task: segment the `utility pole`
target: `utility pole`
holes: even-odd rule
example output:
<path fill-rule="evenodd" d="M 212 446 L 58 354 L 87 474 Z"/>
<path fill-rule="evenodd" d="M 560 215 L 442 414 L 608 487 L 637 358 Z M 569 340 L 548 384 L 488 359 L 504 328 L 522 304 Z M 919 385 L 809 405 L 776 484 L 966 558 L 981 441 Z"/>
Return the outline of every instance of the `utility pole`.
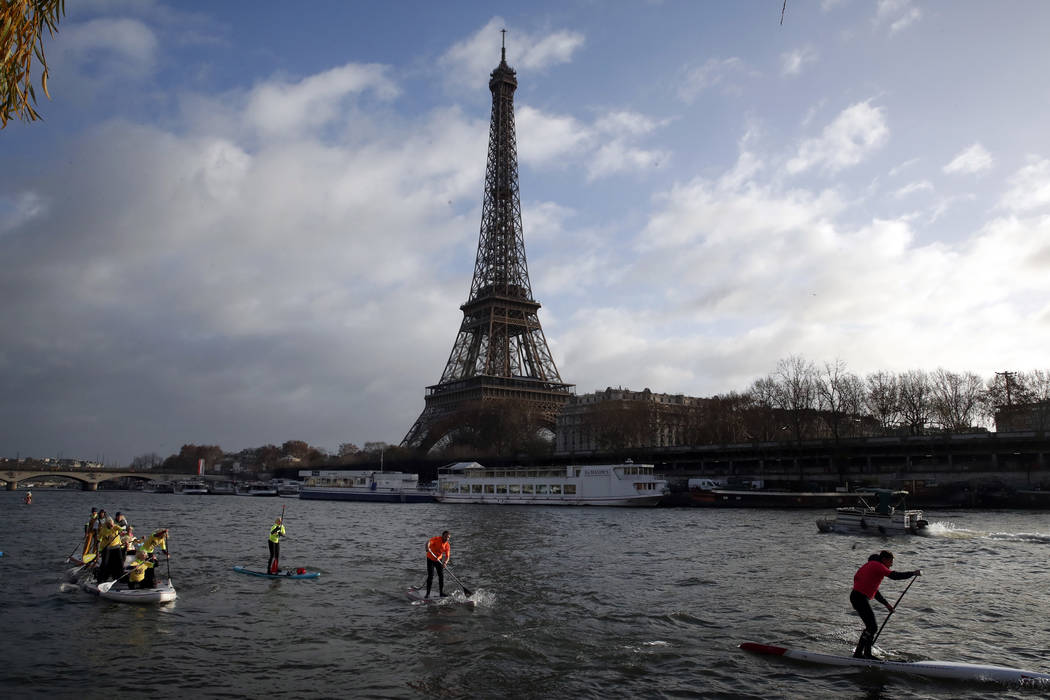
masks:
<path fill-rule="evenodd" d="M 1005 386 L 1006 390 L 1007 406 L 1012 406 L 1011 391 L 1010 383 L 1011 377 L 1016 373 L 1007 371 L 994 373 L 998 376 L 1000 375 L 1004 377 Z"/>

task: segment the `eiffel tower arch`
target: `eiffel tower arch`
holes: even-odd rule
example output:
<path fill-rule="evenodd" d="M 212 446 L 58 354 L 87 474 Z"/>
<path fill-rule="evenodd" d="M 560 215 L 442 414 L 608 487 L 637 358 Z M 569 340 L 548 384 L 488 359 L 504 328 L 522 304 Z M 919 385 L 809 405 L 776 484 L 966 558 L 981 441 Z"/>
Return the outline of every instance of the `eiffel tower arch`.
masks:
<path fill-rule="evenodd" d="M 491 73 L 489 88 L 493 96 L 480 233 L 472 284 L 468 301 L 460 307 L 465 315 L 439 383 L 426 387 L 425 407 L 400 445 L 426 451 L 455 427 L 457 414 L 476 406 L 498 406 L 497 402 L 513 403 L 538 417 L 538 424 L 553 429 L 559 408 L 573 395 L 574 385 L 562 382 L 537 316 L 540 305 L 533 297 L 526 261 L 520 203 L 513 104 L 517 81 L 515 71 L 507 65 L 504 45 L 499 66 Z"/>

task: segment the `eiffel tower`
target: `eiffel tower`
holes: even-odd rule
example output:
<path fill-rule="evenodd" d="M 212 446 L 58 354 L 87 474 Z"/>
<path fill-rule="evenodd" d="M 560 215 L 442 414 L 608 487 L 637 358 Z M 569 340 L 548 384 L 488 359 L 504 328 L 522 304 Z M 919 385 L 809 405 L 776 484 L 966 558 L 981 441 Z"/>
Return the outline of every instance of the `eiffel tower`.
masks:
<path fill-rule="evenodd" d="M 516 72 L 507 65 L 504 43 L 500 65 L 491 73 L 489 88 L 493 96 L 480 236 L 469 300 L 460 307 L 465 316 L 439 383 L 426 387 L 425 408 L 400 445 L 427 450 L 454 428 L 456 413 L 469 406 L 500 401 L 518 402 L 538 414 L 541 424 L 553 430 L 558 409 L 572 396 L 574 385 L 562 383 L 538 319 L 539 303 L 533 298 L 526 261 L 519 192 L 513 98 L 517 85 Z"/>

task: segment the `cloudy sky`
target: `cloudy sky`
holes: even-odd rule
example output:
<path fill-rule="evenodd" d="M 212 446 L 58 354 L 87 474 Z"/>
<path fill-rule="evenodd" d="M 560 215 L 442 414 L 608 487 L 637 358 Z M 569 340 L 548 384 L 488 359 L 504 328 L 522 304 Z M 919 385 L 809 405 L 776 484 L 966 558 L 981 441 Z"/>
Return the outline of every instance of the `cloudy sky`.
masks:
<path fill-rule="evenodd" d="M 478 235 L 490 105 L 488 74 L 499 63 L 500 28 L 507 28 L 507 60 L 519 75 L 516 109 L 523 219 L 530 274 L 544 329 L 562 377 L 582 394 L 611 386 L 704 396 L 746 387 L 792 353 L 819 363 L 841 359 L 854 372 L 948 369 L 981 373 L 1046 368 L 1050 336 L 1050 44 L 1050 2 L 789 0 L 781 25 L 782 0 L 735 2 L 561 0 L 523 3 L 176 2 L 70 2 L 58 36 L 46 44 L 53 100 L 41 102 L 45 122 L 9 124 L 0 141 L 0 456 L 66 456 L 124 463 L 142 453 L 172 454 L 184 443 L 217 444 L 230 451 L 294 439 L 334 451 L 341 442 L 400 441 L 424 406 L 424 387 L 440 379 L 469 293 Z"/>

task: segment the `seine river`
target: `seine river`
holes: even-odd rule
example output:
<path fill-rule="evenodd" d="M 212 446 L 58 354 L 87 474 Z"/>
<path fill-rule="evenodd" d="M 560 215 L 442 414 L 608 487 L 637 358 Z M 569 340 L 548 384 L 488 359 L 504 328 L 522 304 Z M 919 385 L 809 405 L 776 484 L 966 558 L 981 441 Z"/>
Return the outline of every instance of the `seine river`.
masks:
<path fill-rule="evenodd" d="M 1017 511 L 929 512 L 932 535 L 889 540 L 817 533 L 814 511 L 580 508 L 365 504 L 231 496 L 185 496 L 116 491 L 92 493 L 40 489 L 29 507 L 21 503 L 21 492 L 0 492 L 0 615 L 4 626 L 0 693 L 6 697 L 551 698 L 928 698 L 1045 697 L 1047 690 L 932 680 L 869 671 L 828 668 L 747 654 L 736 647 L 745 640 L 848 655 L 862 626 L 847 603 L 853 574 L 870 553 L 887 546 L 895 551 L 898 569 L 924 569 L 883 632 L 875 651 L 900 660 L 934 659 L 1050 670 L 1050 513 Z M 170 574 L 179 596 L 172 605 L 139 607 L 100 600 L 62 582 L 63 560 L 78 544 L 91 506 L 124 512 L 139 533 L 170 527 Z M 445 528 L 452 531 L 452 569 L 480 600 L 478 607 L 413 605 L 403 591 L 425 579 L 424 542 Z M 266 567 L 268 524 L 287 507 L 282 564 L 321 570 L 316 581 L 272 581 L 234 573 L 231 566 Z M 894 602 L 907 582 L 885 581 L 882 591 Z"/>

